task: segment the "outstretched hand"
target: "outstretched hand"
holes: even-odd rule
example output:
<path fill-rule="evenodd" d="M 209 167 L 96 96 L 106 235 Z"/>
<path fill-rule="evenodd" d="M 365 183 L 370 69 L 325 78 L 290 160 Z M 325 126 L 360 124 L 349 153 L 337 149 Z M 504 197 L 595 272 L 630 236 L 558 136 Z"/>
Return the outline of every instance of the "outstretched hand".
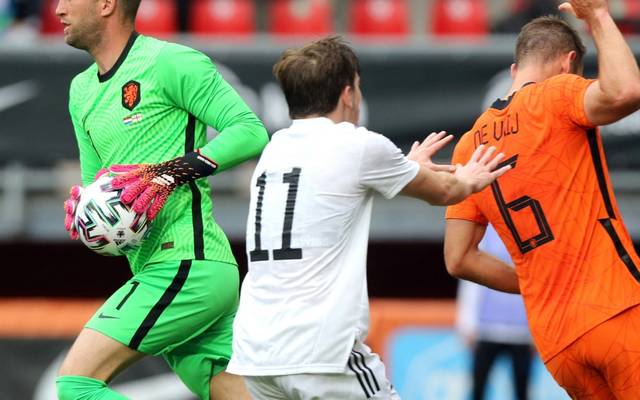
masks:
<path fill-rule="evenodd" d="M 499 163 L 504 157 L 504 153 L 499 153 L 494 156 L 496 148 L 492 146 L 487 148 L 481 144 L 474 152 L 469 160 L 465 165 L 457 164 L 454 175 L 460 180 L 468 184 L 473 193 L 481 191 L 491 183 L 511 169 L 510 164 L 497 169 Z"/>
<path fill-rule="evenodd" d="M 440 150 L 453 140 L 453 135 L 448 135 L 444 130 L 437 133 L 434 132 L 427 136 L 422 143 L 415 141 L 412 146 L 410 151 L 407 156 L 408 159 L 415 161 L 434 171 L 454 172 L 456 168 L 452 165 L 436 164 L 432 162 L 431 158 Z"/>

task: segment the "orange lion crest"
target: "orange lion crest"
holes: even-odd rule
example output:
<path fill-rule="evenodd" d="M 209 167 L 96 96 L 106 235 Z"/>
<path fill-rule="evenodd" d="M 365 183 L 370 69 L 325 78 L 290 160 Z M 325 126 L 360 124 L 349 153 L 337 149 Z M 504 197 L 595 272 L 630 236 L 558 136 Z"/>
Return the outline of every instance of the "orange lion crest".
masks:
<path fill-rule="evenodd" d="M 122 88 L 122 105 L 126 108 L 131 111 L 139 104 L 140 100 L 140 83 L 135 81 L 128 81 Z"/>

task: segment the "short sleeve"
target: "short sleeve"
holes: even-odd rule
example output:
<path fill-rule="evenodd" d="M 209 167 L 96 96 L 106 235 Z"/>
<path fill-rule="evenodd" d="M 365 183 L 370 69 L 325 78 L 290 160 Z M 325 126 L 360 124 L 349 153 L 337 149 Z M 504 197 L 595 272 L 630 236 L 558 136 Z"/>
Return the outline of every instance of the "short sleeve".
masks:
<path fill-rule="evenodd" d="M 447 207 L 445 218 L 448 219 L 461 219 L 471 221 L 483 225 L 487 225 L 488 221 L 478 207 L 476 201 L 479 194 L 477 193 L 469 196 L 462 201 L 454 205 Z M 471 138 L 470 133 L 467 133 L 456 146 L 452 159 L 452 164 L 466 164 L 471 156 L 474 149 L 472 141 L 467 139 Z"/>
<path fill-rule="evenodd" d="M 587 119 L 584 103 L 585 93 L 587 89 L 595 80 L 586 79 L 580 76 L 572 74 L 563 74 L 551 78 L 544 82 L 541 87 L 544 98 L 545 110 L 550 113 L 561 119 L 567 119 L 573 124 L 581 127 L 590 128 L 595 126 Z"/>
<path fill-rule="evenodd" d="M 368 132 L 366 134 L 364 151 L 362 161 L 360 167 L 360 183 L 363 187 L 374 189 L 388 199 L 392 198 L 396 195 L 411 181 L 416 177 L 420 166 L 415 162 L 407 159 L 399 148 L 392 143 L 389 139 L 379 134 Z"/>

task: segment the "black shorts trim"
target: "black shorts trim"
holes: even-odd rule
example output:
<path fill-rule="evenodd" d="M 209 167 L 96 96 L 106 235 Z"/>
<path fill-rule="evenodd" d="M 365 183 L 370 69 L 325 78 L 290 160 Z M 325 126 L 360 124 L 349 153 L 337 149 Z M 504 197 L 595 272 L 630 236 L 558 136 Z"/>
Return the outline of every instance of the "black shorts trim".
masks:
<path fill-rule="evenodd" d="M 128 346 L 134 350 L 138 350 L 142 341 L 156 323 L 163 312 L 171 303 L 180 291 L 186 281 L 192 264 L 192 260 L 182 260 L 178 270 L 173 280 L 158 301 L 152 308 L 143 321 L 133 336 Z"/>
<path fill-rule="evenodd" d="M 349 358 L 348 360 L 348 364 L 349 368 L 353 371 L 365 395 L 366 398 L 368 399 L 374 395 L 369 392 L 363 378 L 364 372 L 358 368 L 354 367 L 355 364 L 357 366 L 354 359 L 354 354 L 352 353 Z"/>
<path fill-rule="evenodd" d="M 365 359 L 362 353 L 352 350 L 351 354 L 348 360 L 348 366 L 354 373 L 367 399 L 371 398 L 380 391 L 380 387 L 374 373 L 365 363 Z"/>

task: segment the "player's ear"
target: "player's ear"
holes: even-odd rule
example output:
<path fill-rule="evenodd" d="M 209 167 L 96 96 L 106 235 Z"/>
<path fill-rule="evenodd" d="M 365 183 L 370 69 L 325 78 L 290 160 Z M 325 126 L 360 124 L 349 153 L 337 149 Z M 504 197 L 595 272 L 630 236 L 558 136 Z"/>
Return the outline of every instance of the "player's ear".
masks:
<path fill-rule="evenodd" d="M 510 68 L 511 76 L 512 79 L 516 79 L 515 78 L 517 71 L 517 67 L 516 63 L 512 63 Z"/>
<path fill-rule="evenodd" d="M 348 85 L 343 88 L 340 98 L 342 102 L 343 102 L 345 107 L 350 108 L 354 108 L 355 106 L 355 91 L 353 87 L 349 85 Z"/>
<path fill-rule="evenodd" d="M 99 0 L 100 4 L 100 15 L 103 17 L 107 17 L 111 15 L 115 12 L 116 6 L 119 0 Z"/>
<path fill-rule="evenodd" d="M 570 52 L 563 56 L 562 55 L 561 65 L 562 73 L 574 73 L 574 64 L 576 60 L 578 54 L 574 51 L 570 51 Z"/>

